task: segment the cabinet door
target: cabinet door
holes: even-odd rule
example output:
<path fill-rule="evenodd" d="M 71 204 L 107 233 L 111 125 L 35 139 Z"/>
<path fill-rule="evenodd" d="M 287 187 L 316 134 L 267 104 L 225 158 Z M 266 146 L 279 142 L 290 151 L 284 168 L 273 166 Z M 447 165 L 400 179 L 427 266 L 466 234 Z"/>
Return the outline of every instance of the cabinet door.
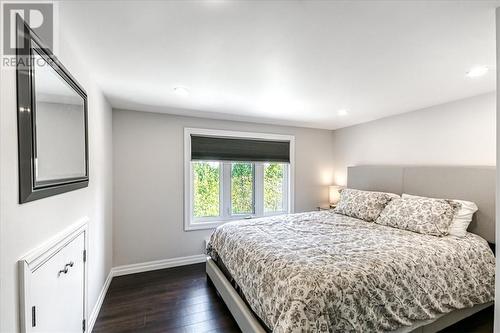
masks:
<path fill-rule="evenodd" d="M 83 332 L 82 322 L 84 317 L 84 287 L 85 275 L 83 258 L 84 242 L 84 234 L 82 233 L 36 270 L 33 274 L 31 286 L 32 294 L 30 306 L 35 306 L 35 326 L 31 328 L 30 332 L 61 333 Z M 67 269 L 66 273 L 59 271 Z"/>

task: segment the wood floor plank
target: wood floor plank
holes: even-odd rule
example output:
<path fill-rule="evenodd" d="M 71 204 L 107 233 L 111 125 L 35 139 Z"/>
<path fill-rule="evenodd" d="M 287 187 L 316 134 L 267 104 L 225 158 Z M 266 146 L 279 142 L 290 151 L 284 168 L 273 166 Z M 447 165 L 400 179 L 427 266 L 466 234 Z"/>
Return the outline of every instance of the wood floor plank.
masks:
<path fill-rule="evenodd" d="M 240 331 L 236 323 L 222 300 L 217 295 L 213 286 L 207 282 L 204 264 L 191 265 L 123 276 L 114 278 L 109 288 L 94 328 L 94 333 L 204 333 L 235 333 Z M 489 333 L 493 331 L 493 307 L 482 311 L 471 317 L 446 329 L 442 333 L 466 332 L 471 333 Z"/>
<path fill-rule="evenodd" d="M 186 266 L 166 269 L 114 278 L 110 286 L 93 331 L 94 333 L 142 332 L 146 333 L 169 332 L 241 332 L 224 303 L 217 295 L 212 286 L 207 283 L 204 263 Z"/>

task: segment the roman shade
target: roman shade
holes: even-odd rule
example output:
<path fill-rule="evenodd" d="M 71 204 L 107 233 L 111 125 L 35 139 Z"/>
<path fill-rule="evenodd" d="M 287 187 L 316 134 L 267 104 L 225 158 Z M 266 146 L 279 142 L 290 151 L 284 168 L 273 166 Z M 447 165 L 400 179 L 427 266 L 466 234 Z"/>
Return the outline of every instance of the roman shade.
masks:
<path fill-rule="evenodd" d="M 290 163 L 290 141 L 280 141 L 253 139 L 218 137 L 191 135 L 191 160 L 216 160 L 239 161 L 254 161 L 281 162 Z"/>

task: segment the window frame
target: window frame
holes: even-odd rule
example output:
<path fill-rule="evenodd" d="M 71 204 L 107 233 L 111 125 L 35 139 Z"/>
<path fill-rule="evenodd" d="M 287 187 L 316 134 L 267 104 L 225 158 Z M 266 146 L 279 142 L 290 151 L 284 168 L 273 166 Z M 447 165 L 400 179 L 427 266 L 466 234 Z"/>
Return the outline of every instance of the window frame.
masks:
<path fill-rule="evenodd" d="M 219 216 L 215 216 L 193 217 L 194 192 L 192 190 L 190 196 L 191 206 L 190 211 L 192 219 L 194 223 L 203 223 L 207 222 L 219 221 L 221 213 L 223 214 L 223 206 L 224 208 L 223 199 L 223 183 L 224 185 L 223 179 L 224 175 L 223 166 L 220 161 L 202 161 L 205 162 L 217 162 L 219 165 Z M 188 163 L 190 164 L 190 189 L 192 189 L 194 184 L 193 170 L 192 163 Z"/>
<path fill-rule="evenodd" d="M 262 216 L 271 216 L 285 214 L 290 211 L 289 210 L 289 198 L 290 194 L 288 190 L 289 186 L 290 178 L 289 179 L 290 168 L 284 168 L 284 172 L 283 195 L 283 202 L 285 206 L 285 209 L 280 211 L 272 211 L 266 212 L 265 209 L 264 204 L 265 206 L 264 189 L 265 182 L 264 177 L 264 164 L 269 163 L 267 162 L 263 162 L 261 163 L 262 171 L 262 199 L 261 201 L 263 206 L 262 209 Z"/>
<path fill-rule="evenodd" d="M 254 162 L 232 161 L 221 162 L 225 171 L 228 175 L 225 179 L 225 183 L 229 183 L 226 186 L 229 190 L 226 192 L 230 194 L 222 197 L 226 202 L 225 208 L 226 207 L 222 217 L 224 218 L 226 215 L 231 218 L 233 217 L 239 219 L 252 217 L 257 215 L 256 205 L 257 201 L 256 192 L 256 184 L 257 180 L 256 169 L 256 165 Z M 236 163 L 249 164 L 253 165 L 252 166 L 253 179 L 252 184 L 252 191 L 253 213 L 245 213 L 233 214 L 232 196 L 233 192 L 232 173 L 232 165 Z"/>
<path fill-rule="evenodd" d="M 194 128 L 184 128 L 184 231 L 211 229 L 229 221 L 265 216 L 269 216 L 290 213 L 294 213 L 294 159 L 295 137 L 292 135 L 287 135 L 264 133 L 245 132 L 221 130 Z M 194 193 L 193 188 L 193 170 L 191 160 L 191 135 L 199 135 L 248 139 L 254 139 L 284 141 L 290 141 L 290 162 L 285 168 L 285 172 L 288 177 L 285 177 L 286 188 L 283 192 L 286 210 L 278 212 L 264 212 L 264 164 L 269 162 L 251 162 L 254 166 L 254 187 L 253 191 L 254 201 L 254 214 L 242 214 L 232 215 L 231 198 L 231 165 L 232 161 L 211 161 L 220 163 L 219 204 L 219 208 L 220 216 L 197 218 L 193 216 Z M 235 164 L 243 161 L 234 161 Z M 223 195 L 228 191 L 229 195 Z"/>

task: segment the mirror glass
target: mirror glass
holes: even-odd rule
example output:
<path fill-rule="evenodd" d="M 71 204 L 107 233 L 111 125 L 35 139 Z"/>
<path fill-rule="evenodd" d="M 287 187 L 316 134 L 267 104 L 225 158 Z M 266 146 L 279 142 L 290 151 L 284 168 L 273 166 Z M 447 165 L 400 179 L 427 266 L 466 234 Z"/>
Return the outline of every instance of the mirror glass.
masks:
<path fill-rule="evenodd" d="M 38 54 L 34 48 L 34 60 L 33 67 L 35 99 L 35 164 L 35 184 L 41 185 L 45 182 L 54 183 L 54 180 L 66 180 L 86 176 L 86 157 L 85 153 L 86 143 L 84 99 Z"/>

